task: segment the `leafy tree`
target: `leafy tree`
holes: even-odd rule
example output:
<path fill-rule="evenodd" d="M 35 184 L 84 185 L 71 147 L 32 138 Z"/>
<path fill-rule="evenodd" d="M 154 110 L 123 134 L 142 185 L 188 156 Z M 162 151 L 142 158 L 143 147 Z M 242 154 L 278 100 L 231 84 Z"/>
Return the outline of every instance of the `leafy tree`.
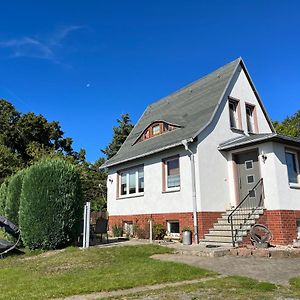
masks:
<path fill-rule="evenodd" d="M 24 166 L 22 159 L 17 153 L 13 153 L 8 147 L 0 143 L 0 185 L 4 180 L 5 178 L 10 176 L 20 169 Z"/>
<path fill-rule="evenodd" d="M 79 174 L 75 166 L 61 159 L 45 159 L 31 166 L 26 172 L 24 176 L 21 197 L 19 215 L 20 230 L 22 239 L 25 245 L 32 249 L 42 248 L 43 249 L 53 249 L 70 244 L 78 236 L 79 223 L 83 214 L 83 205 L 81 185 Z"/>
<path fill-rule="evenodd" d="M 42 147 L 47 151 L 54 151 L 63 153 L 67 155 L 71 155 L 75 154 L 72 148 L 72 138 L 64 138 L 64 133 L 61 129 L 59 122 L 48 122 L 46 118 L 41 115 L 37 115 L 31 112 L 24 114 L 18 112 L 12 104 L 7 101 L 2 99 L 0 102 L 0 139 L 1 143 L 10 149 L 14 153 L 18 154 L 23 160 L 26 163 L 32 159 L 32 146 Z"/>
<path fill-rule="evenodd" d="M 91 203 L 92 210 L 97 211 L 101 211 L 106 210 L 106 187 L 107 173 L 103 170 L 99 170 L 99 167 L 103 164 L 105 160 L 104 158 L 100 158 L 93 164 L 86 162 L 78 166 L 79 171 L 81 175 L 81 179 L 84 198 L 85 201 L 90 201 Z"/>
<path fill-rule="evenodd" d="M 115 155 L 118 151 L 130 133 L 134 126 L 132 124 L 128 113 L 121 115 L 121 119 L 117 119 L 118 126 L 115 126 L 113 129 L 114 134 L 111 142 L 105 149 L 101 150 L 106 156 L 109 159 Z"/>
<path fill-rule="evenodd" d="M 0 100 L 0 184 L 5 178 L 14 174 L 19 170 L 25 167 L 47 158 L 51 158 L 62 159 L 76 166 L 80 174 L 81 181 L 85 201 L 91 201 L 93 209 L 98 210 L 106 209 L 106 180 L 107 176 L 104 171 L 99 171 L 99 167 L 103 162 L 104 159 L 100 159 L 93 164 L 86 161 L 84 148 L 77 152 L 72 149 L 72 138 L 64 138 L 64 134 L 58 122 L 48 122 L 42 115 L 36 115 L 32 112 L 24 114 L 18 112 L 12 104 L 5 100 Z M 124 115 L 125 124 L 130 119 Z"/>
<path fill-rule="evenodd" d="M 300 110 L 298 110 L 293 116 L 289 117 L 289 116 L 284 119 L 283 122 L 274 121 L 273 124 L 277 133 L 289 136 L 300 138 Z"/>

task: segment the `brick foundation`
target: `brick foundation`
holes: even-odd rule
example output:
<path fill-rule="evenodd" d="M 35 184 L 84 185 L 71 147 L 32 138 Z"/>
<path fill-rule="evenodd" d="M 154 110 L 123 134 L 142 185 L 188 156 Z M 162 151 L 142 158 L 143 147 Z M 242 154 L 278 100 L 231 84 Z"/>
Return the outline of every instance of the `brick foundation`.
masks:
<path fill-rule="evenodd" d="M 288 210 L 264 210 L 264 214 L 255 222 L 258 224 L 262 224 L 268 227 L 270 231 L 271 231 L 273 235 L 273 239 L 271 242 L 272 245 L 285 245 L 292 244 L 293 240 L 297 238 L 297 232 L 296 219 L 300 219 L 300 211 Z M 250 244 L 250 236 L 248 233 L 248 236 L 244 238 L 243 243 L 240 245 L 245 245 Z"/>
<path fill-rule="evenodd" d="M 204 238 L 204 234 L 207 234 L 209 231 L 209 229 L 213 228 L 214 223 L 217 223 L 217 219 L 220 218 L 223 212 L 198 212 L 197 215 L 198 223 L 199 239 L 203 239 Z"/>
<path fill-rule="evenodd" d="M 132 222 L 140 227 L 144 227 L 148 222 L 151 218 L 154 222 L 154 224 L 163 224 L 167 229 L 167 221 L 175 220 L 179 220 L 180 232 L 185 227 L 189 227 L 193 231 L 193 212 L 184 212 L 182 213 L 175 213 L 153 214 L 148 214 L 116 216 L 109 216 L 109 230 L 112 230 L 112 226 L 115 225 L 123 226 L 124 222 Z M 201 239 L 204 237 L 204 234 L 208 233 L 210 228 L 212 228 L 214 223 L 216 223 L 218 218 L 221 216 L 222 212 L 197 212 L 198 230 L 198 238 Z"/>

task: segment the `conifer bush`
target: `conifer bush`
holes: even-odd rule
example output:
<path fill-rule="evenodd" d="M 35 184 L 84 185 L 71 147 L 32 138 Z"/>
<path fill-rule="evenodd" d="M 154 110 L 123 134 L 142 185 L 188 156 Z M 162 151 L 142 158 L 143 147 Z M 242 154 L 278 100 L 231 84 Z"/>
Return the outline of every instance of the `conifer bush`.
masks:
<path fill-rule="evenodd" d="M 9 179 L 6 179 L 0 186 L 0 214 L 1 216 L 5 216 L 5 210 L 7 195 L 7 188 L 9 183 Z"/>
<path fill-rule="evenodd" d="M 7 186 L 7 193 L 5 209 L 5 216 L 12 222 L 16 225 L 18 226 L 19 222 L 19 212 L 20 198 L 22 187 L 23 178 L 25 171 L 26 170 L 21 170 L 10 178 L 9 182 Z"/>
<path fill-rule="evenodd" d="M 31 249 L 54 249 L 66 246 L 72 242 L 78 235 L 79 225 L 83 212 L 83 200 L 79 174 L 74 166 L 64 160 L 54 159 L 45 159 L 31 166 L 26 172 L 23 179 L 23 184 L 20 202 L 19 220 L 21 235 L 24 244 Z"/>

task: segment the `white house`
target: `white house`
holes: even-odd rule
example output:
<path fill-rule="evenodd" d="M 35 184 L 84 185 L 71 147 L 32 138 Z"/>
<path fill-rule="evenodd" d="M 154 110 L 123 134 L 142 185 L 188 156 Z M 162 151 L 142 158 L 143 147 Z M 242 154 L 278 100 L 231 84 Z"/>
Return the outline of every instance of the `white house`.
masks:
<path fill-rule="evenodd" d="M 202 240 L 213 243 L 241 243 L 254 222 L 266 224 L 273 234 L 273 244 L 290 244 L 296 239 L 300 225 L 300 177 L 299 166 L 300 140 L 279 135 L 275 131 L 243 61 L 239 58 L 195 82 L 148 106 L 117 154 L 102 166 L 108 168 L 108 210 L 110 217 L 110 226 L 117 224 L 129 227 L 135 223 L 142 227 L 150 218 L 156 223 L 164 224 L 171 235 L 178 235 L 184 227 L 189 226 L 193 231 L 195 242 Z"/>

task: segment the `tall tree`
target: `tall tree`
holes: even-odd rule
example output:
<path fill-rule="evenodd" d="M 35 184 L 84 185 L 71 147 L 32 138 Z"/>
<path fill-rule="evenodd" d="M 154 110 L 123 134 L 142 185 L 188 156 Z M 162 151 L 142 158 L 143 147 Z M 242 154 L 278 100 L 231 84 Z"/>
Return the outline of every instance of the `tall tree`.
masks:
<path fill-rule="evenodd" d="M 9 148 L 4 145 L 0 143 L 0 185 L 4 180 L 5 178 L 10 176 L 16 172 L 24 166 L 23 162 L 21 158 L 18 154 L 12 152 Z"/>
<path fill-rule="evenodd" d="M 277 121 L 274 121 L 273 124 L 277 133 L 294 137 L 300 138 L 300 110 L 298 110 L 295 114 L 290 117 L 289 116 L 284 119 L 281 123 Z"/>
<path fill-rule="evenodd" d="M 99 170 L 99 167 L 104 163 L 105 159 L 100 157 L 94 164 L 86 162 L 80 165 L 79 167 L 81 175 L 81 179 L 83 191 L 84 199 L 91 202 L 91 206 L 94 211 L 101 211 L 106 210 L 107 206 L 106 205 L 106 199 L 107 193 L 106 186 L 107 174 L 105 170 Z"/>
<path fill-rule="evenodd" d="M 115 155 L 118 151 L 130 133 L 134 126 L 132 124 L 128 113 L 124 114 L 122 114 L 120 119 L 117 119 L 118 126 L 113 127 L 113 137 L 111 143 L 108 144 L 105 149 L 101 150 L 106 156 L 108 160 L 109 159 Z"/>
<path fill-rule="evenodd" d="M 36 115 L 31 112 L 24 114 L 18 112 L 12 104 L 7 101 L 2 99 L 0 102 L 0 142 L 5 146 L 9 148 L 13 153 L 17 153 L 26 163 L 33 158 L 30 153 L 33 147 L 43 148 L 47 151 L 54 151 L 63 153 L 67 155 L 71 155 L 75 154 L 72 148 L 72 138 L 64 138 L 64 133 L 61 129 L 59 122 L 48 122 L 46 118 L 41 115 Z"/>

